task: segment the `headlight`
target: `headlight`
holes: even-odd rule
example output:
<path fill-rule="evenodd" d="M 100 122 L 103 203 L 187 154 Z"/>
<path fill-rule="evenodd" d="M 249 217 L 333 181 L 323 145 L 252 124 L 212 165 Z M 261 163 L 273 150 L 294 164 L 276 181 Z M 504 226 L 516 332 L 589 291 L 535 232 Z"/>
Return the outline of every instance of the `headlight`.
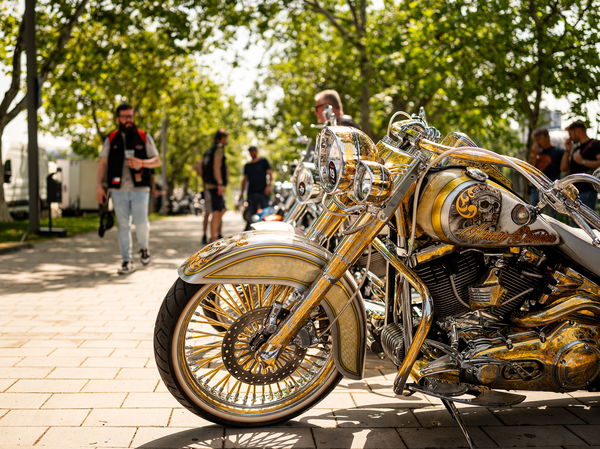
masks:
<path fill-rule="evenodd" d="M 359 203 L 373 203 L 378 204 L 384 201 L 390 194 L 392 183 L 390 173 L 386 167 L 376 162 L 368 161 L 361 161 L 358 165 L 356 172 L 356 176 L 354 184 L 354 195 Z"/>
<path fill-rule="evenodd" d="M 317 202 L 321 200 L 324 193 L 322 188 L 316 181 L 318 178 L 318 173 L 315 164 L 306 162 L 299 164 L 294 173 L 292 180 L 294 194 L 301 203 L 312 202 Z"/>
<path fill-rule="evenodd" d="M 340 126 L 324 127 L 317 140 L 318 169 L 323 189 L 326 193 L 345 192 L 351 188 L 357 165 L 361 160 L 375 161 L 377 152 L 374 144 L 368 136 L 356 128 Z"/>

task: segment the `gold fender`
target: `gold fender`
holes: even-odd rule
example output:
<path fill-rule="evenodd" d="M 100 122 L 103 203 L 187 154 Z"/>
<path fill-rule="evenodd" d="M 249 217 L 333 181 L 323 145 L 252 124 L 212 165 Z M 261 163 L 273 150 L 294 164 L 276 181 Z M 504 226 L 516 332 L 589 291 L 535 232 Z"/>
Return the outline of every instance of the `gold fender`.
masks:
<path fill-rule="evenodd" d="M 305 291 L 322 273 L 323 268 L 333 255 L 326 249 L 301 236 L 284 231 L 268 231 L 250 231 L 219 240 L 203 248 L 187 259 L 178 270 L 179 275 L 184 282 L 196 284 L 237 283 L 260 284 L 268 284 L 270 280 L 277 280 L 285 284 Z M 355 379 L 362 378 L 365 360 L 366 342 L 366 319 L 362 297 L 359 291 L 332 328 L 335 365 L 342 375 Z M 351 275 L 347 272 L 329 291 L 321 304 L 331 321 L 340 313 L 357 287 Z"/>

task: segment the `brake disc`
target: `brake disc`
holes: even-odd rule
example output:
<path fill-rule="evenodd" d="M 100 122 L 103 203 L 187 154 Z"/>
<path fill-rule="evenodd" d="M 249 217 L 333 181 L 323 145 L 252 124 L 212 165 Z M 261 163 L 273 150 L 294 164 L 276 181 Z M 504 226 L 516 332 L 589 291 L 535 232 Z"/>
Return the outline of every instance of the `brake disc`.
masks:
<path fill-rule="evenodd" d="M 264 307 L 251 310 L 241 316 L 229 327 L 222 341 L 222 359 L 226 368 L 231 375 L 242 382 L 253 385 L 265 385 L 280 381 L 290 376 L 301 364 L 307 351 L 306 347 L 300 346 L 293 341 L 282 350 L 273 366 L 267 365 L 258 355 L 258 348 L 251 346 L 263 329 L 263 325 L 270 311 L 270 307 Z"/>

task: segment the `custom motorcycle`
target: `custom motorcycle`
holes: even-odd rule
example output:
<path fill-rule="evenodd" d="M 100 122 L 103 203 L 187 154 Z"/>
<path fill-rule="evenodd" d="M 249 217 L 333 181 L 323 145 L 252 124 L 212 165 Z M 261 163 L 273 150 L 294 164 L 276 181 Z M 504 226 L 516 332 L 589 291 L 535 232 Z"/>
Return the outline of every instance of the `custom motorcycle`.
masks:
<path fill-rule="evenodd" d="M 588 182 L 600 187 L 600 180 L 588 174 L 572 175 L 554 182 L 528 163 L 478 147 L 470 137 L 454 132 L 443 138 L 420 114 L 391 119 L 387 135 L 376 144 L 358 129 L 340 126 L 325 127 L 318 136 L 316 169 L 321 181 L 312 188 L 326 192 L 323 211 L 303 236 L 291 232 L 284 223 L 280 230 L 251 231 L 215 242 L 188 258 L 179 269 L 179 276 L 165 298 L 157 318 L 154 338 L 156 361 L 163 380 L 174 397 L 190 411 L 219 424 L 238 426 L 265 426 L 285 421 L 312 407 L 334 389 L 343 376 L 359 380 L 363 374 L 368 327 L 360 284 L 347 270 L 366 252 L 378 252 L 386 260 L 384 325 L 381 332 L 382 351 L 399 369 L 392 389 L 400 396 L 419 392 L 440 398 L 461 428 L 470 446 L 474 447 L 454 402 L 488 406 L 510 406 L 525 400 L 525 396 L 503 390 L 533 390 L 563 392 L 581 389 L 596 390 L 600 385 L 600 232 L 600 216 L 579 202 L 574 182 Z M 541 202 L 535 208 L 514 192 L 504 172 L 513 169 L 540 191 Z M 318 243 L 337 232 L 344 222 L 352 223 L 331 253 Z M 547 204 L 571 218 L 580 228 L 571 227 L 540 213 Z"/>

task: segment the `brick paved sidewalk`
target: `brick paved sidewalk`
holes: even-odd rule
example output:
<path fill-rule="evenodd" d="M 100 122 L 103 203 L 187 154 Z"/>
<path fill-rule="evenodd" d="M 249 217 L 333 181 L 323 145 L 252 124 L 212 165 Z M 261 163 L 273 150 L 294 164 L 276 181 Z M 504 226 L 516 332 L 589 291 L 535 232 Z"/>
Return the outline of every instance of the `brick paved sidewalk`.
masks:
<path fill-rule="evenodd" d="M 244 430 L 219 427 L 201 419 L 179 406 L 162 385 L 154 365 L 152 349 L 152 330 L 159 305 L 176 276 L 175 268 L 197 247 L 200 239 L 200 217 L 174 217 L 153 222 L 151 235 L 153 263 L 126 277 L 115 275 L 119 262 L 114 229 L 102 240 L 93 234 L 38 244 L 34 248 L 0 256 L 0 448 L 167 448 L 171 449 L 212 447 L 225 448 L 386 448 L 461 447 L 465 444 L 460 433 L 439 401 L 419 395 L 401 399 L 391 394 L 394 368 L 370 355 L 365 379 L 361 381 L 344 380 L 335 391 L 315 408 L 283 426 Z M 600 447 L 600 393 L 555 394 L 530 393 L 526 402 L 515 408 L 500 410 L 465 406 L 460 409 L 479 447 L 529 447 L 562 448 Z M 225 217 L 225 235 L 244 228 L 240 216 L 229 212 Z"/>

